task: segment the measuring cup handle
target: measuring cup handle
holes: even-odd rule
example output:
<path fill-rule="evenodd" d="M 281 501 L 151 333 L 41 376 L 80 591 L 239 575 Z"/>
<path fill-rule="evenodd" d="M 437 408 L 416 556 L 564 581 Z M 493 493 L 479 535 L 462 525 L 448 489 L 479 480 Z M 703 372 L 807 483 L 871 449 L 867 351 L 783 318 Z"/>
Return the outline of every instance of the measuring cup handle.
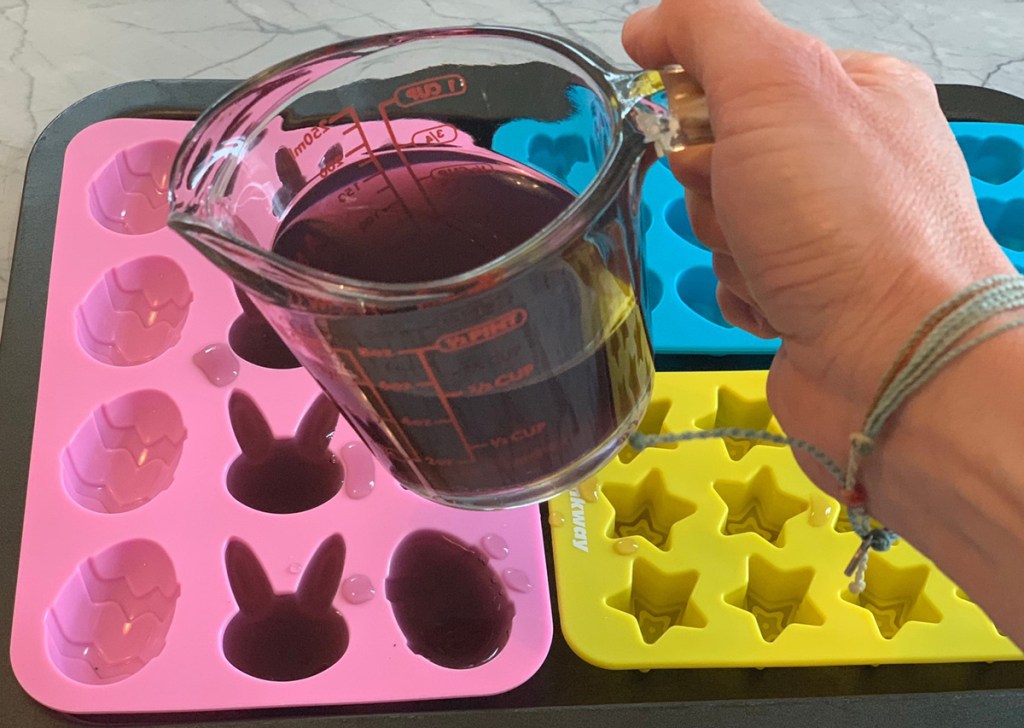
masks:
<path fill-rule="evenodd" d="M 631 111 L 638 128 L 644 135 L 646 141 L 652 144 L 660 157 L 689 146 L 713 143 L 714 139 L 704 90 L 692 75 L 679 66 L 668 66 L 656 71 L 646 71 L 633 78 L 628 94 L 635 103 Z M 661 90 L 665 91 L 667 99 L 666 108 L 649 102 L 650 97 Z"/>

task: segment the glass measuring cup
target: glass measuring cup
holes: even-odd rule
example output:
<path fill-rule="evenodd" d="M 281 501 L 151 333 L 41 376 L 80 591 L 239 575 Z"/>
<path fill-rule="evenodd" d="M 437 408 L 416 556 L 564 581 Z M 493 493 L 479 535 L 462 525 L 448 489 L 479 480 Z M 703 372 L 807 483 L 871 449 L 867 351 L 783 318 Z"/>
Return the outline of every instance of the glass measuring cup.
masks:
<path fill-rule="evenodd" d="M 184 141 L 172 170 L 170 226 L 234 279 L 377 456 L 403 485 L 426 498 L 464 508 L 508 507 L 541 501 L 580 482 L 608 462 L 636 429 L 649 402 L 653 374 L 652 353 L 643 316 L 637 187 L 653 153 L 711 140 L 702 92 L 681 69 L 634 73 L 616 70 L 595 54 L 561 38 L 515 29 L 475 27 L 392 34 L 325 47 L 270 68 L 241 85 L 204 114 Z M 650 99 L 665 86 L 673 113 Z"/>

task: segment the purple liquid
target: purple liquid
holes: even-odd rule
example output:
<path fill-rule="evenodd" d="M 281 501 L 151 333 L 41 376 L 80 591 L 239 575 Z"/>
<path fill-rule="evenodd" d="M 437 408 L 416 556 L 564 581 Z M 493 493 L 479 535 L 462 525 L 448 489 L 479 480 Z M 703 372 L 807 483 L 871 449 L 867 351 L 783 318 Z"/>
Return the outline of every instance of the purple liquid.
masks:
<path fill-rule="evenodd" d="M 653 367 L 639 308 L 616 288 L 625 303 L 611 316 L 606 310 L 611 266 L 623 280 L 630 272 L 589 241 L 578 240 L 558 257 L 551 257 L 526 273 L 476 294 L 474 300 L 375 315 L 372 310 L 347 317 L 321 318 L 277 311 L 278 323 L 293 331 L 301 350 L 317 352 L 303 361 L 368 445 L 400 481 L 413 486 L 426 482 L 436 498 L 454 501 L 496 497 L 570 466 L 609 439 L 627 417 L 635 417 Z M 394 155 L 377 155 L 378 163 L 388 171 L 386 181 L 368 161 L 340 168 L 299 199 L 282 224 L 273 251 L 310 267 L 366 282 L 407 283 L 441 279 L 469 271 L 502 256 L 540 231 L 573 201 L 573 195 L 559 185 L 515 164 L 454 149 L 407 149 L 407 167 Z M 353 377 L 362 392 L 350 391 Z"/>
<path fill-rule="evenodd" d="M 450 536 L 436 531 L 418 531 L 406 537 L 395 552 L 386 584 L 386 596 L 411 650 L 438 665 L 453 669 L 467 669 L 486 663 L 499 653 L 508 641 L 515 610 L 498 576 L 487 564 L 485 555 Z"/>
<path fill-rule="evenodd" d="M 330 400 L 321 395 L 308 410 L 294 437 L 274 438 L 269 427 L 254 401 L 242 391 L 235 391 L 229 401 L 229 413 L 232 426 L 242 451 L 229 468 L 226 480 L 229 493 L 246 506 L 265 513 L 290 514 L 310 510 L 324 504 L 336 495 L 342 487 L 344 472 L 342 465 L 328 446 L 338 420 L 338 413 Z"/>
<path fill-rule="evenodd" d="M 225 552 L 225 567 L 238 610 L 223 632 L 223 648 L 226 659 L 238 670 L 259 679 L 271 681 L 293 681 L 311 677 L 333 666 L 346 652 L 349 642 L 349 631 L 344 618 L 332 605 L 338 590 L 345 559 L 345 545 L 340 535 L 334 535 L 322 543 L 305 569 L 294 593 L 274 593 L 258 559 L 248 546 L 237 540 L 230 541 Z"/>
<path fill-rule="evenodd" d="M 243 309 L 241 314 L 233 323 L 229 332 L 229 342 L 233 351 L 245 361 L 262 367 L 274 369 L 293 369 L 301 366 L 291 352 L 244 292 L 235 287 L 236 295 Z"/>

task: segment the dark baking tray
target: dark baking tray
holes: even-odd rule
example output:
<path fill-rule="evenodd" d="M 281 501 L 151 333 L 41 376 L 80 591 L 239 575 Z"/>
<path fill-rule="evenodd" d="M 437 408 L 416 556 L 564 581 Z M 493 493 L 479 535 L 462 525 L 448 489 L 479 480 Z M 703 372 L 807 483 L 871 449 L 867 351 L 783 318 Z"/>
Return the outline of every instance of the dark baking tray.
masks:
<path fill-rule="evenodd" d="M 454 728 L 484 724 L 534 728 L 545 726 L 693 726 L 721 728 L 790 728 L 801 725 L 899 727 L 954 725 L 981 726 L 1021 725 L 1024 714 L 1024 662 L 783 669 L 694 669 L 643 673 L 604 671 L 577 659 L 557 631 L 549 657 L 531 681 L 508 693 L 490 698 L 287 710 L 161 715 L 64 716 L 40 706 L 19 687 L 8 660 L 0 669 L 0 727 L 30 728 L 78 723 L 166 726 L 183 724 L 228 727 L 256 724 L 295 728 L 319 728 L 330 725 L 375 726 L 446 726 Z M 0 626 L 3 644 L 9 644 L 53 237 L 64 152 L 74 134 L 94 123 L 115 117 L 193 119 L 237 82 L 167 80 L 129 83 L 92 94 L 64 111 L 40 135 L 29 158 L 19 221 L 7 309 L 0 348 Z M 939 86 L 940 100 L 949 120 L 1024 123 L 1024 100 L 1003 93 L 971 86 Z M 707 369 L 765 367 L 770 357 L 658 357 L 660 369 Z"/>

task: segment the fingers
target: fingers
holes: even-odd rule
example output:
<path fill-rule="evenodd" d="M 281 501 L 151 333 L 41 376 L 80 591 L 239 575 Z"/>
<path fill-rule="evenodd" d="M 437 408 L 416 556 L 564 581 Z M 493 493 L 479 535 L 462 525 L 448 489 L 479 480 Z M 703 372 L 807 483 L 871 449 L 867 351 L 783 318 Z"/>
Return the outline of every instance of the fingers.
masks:
<path fill-rule="evenodd" d="M 716 97 L 731 97 L 766 88 L 781 93 L 787 88 L 807 88 L 814 85 L 821 74 L 842 75 L 838 60 L 820 41 L 780 23 L 756 0 L 664 0 L 660 5 L 636 13 L 625 24 L 622 38 L 625 49 L 634 60 L 643 67 L 652 68 L 678 63 L 692 73 L 708 92 L 710 102 Z"/>
<path fill-rule="evenodd" d="M 725 235 L 720 226 L 711 197 L 696 191 L 689 191 L 686 196 L 686 205 L 692 229 L 697 240 L 713 252 L 728 252 L 728 245 Z"/>
<path fill-rule="evenodd" d="M 744 279 L 737 266 L 734 258 L 730 255 L 716 252 L 713 256 L 713 270 L 720 284 L 724 286 L 739 299 L 750 306 L 756 307 L 756 303 Z"/>
<path fill-rule="evenodd" d="M 744 301 L 726 287 L 720 284 L 717 289 L 716 295 L 719 307 L 725 320 L 731 324 L 748 332 L 757 337 L 766 339 L 773 338 L 778 335 L 766 321 L 757 309 Z"/>
<path fill-rule="evenodd" d="M 685 148 L 668 156 L 669 166 L 674 175 L 684 187 L 707 196 L 711 195 L 711 158 L 714 146 L 710 144 L 704 144 Z"/>

